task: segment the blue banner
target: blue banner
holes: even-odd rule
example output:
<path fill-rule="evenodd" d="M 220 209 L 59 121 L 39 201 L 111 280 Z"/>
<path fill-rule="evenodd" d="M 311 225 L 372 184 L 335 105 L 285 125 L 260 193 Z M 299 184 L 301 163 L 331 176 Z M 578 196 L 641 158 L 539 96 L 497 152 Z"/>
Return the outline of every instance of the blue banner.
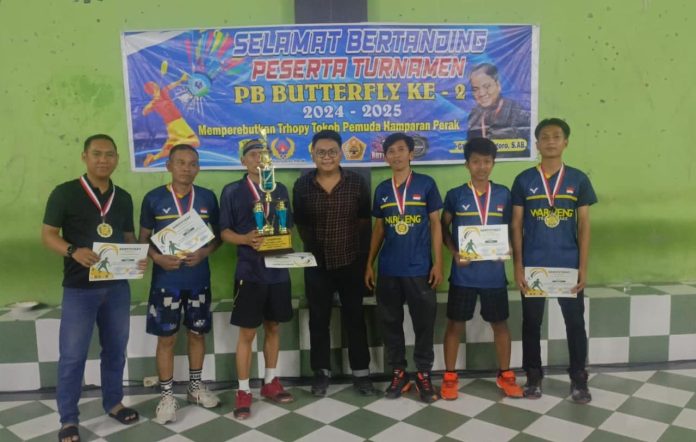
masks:
<path fill-rule="evenodd" d="M 240 169 L 240 146 L 264 129 L 276 168 L 313 167 L 310 154 L 311 135 L 323 129 L 334 129 L 343 136 L 344 164 L 352 166 L 384 166 L 381 142 L 392 132 L 406 132 L 415 139 L 414 164 L 445 164 L 463 161 L 462 148 L 468 137 L 485 136 L 497 143 L 499 160 L 528 160 L 535 157 L 530 131 L 536 122 L 537 94 L 538 27 L 527 25 L 451 25 L 357 24 L 353 25 L 302 25 L 171 31 L 125 32 L 122 38 L 132 169 L 142 171 L 163 169 L 171 147 L 182 142 L 198 148 L 203 169 Z"/>

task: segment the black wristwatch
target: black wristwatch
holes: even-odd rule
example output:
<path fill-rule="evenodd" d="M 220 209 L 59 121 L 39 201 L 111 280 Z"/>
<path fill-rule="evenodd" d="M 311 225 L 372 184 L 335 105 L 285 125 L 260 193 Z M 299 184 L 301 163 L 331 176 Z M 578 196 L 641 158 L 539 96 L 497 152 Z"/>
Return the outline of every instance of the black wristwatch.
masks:
<path fill-rule="evenodd" d="M 69 245 L 67 248 L 67 256 L 68 258 L 72 258 L 73 253 L 76 251 L 76 247 L 74 245 L 70 244 Z"/>

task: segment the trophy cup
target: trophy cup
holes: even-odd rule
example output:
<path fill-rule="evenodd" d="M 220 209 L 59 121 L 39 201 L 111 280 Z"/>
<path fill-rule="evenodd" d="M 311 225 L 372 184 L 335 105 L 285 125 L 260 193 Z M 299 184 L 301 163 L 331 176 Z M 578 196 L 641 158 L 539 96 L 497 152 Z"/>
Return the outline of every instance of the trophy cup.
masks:
<path fill-rule="evenodd" d="M 292 252 L 292 246 L 291 235 L 288 231 L 287 224 L 287 208 L 284 200 L 273 200 L 272 193 L 276 188 L 274 169 L 267 143 L 266 130 L 261 129 L 261 142 L 263 146 L 260 155 L 260 164 L 257 168 L 259 172 L 259 188 L 264 194 L 263 201 L 257 201 L 254 206 L 254 216 L 258 233 L 263 237 L 263 241 L 258 251 L 263 254 L 278 254 Z M 273 227 L 275 219 L 277 219 L 278 228 Z M 271 210 L 274 202 L 276 207 Z"/>

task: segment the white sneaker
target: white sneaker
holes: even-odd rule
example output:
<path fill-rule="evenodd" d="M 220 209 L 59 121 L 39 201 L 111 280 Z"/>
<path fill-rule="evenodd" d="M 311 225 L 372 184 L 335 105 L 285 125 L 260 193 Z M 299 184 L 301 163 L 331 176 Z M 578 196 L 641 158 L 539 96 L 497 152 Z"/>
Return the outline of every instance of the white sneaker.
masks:
<path fill-rule="evenodd" d="M 187 390 L 187 396 L 188 402 L 202 406 L 204 408 L 210 408 L 217 407 L 220 403 L 219 398 L 213 393 L 201 382 L 199 389 L 193 392 Z"/>
<path fill-rule="evenodd" d="M 173 396 L 163 396 L 158 404 L 156 408 L 156 416 L 153 420 L 157 423 L 164 425 L 168 422 L 176 422 L 176 411 L 178 408 L 178 404 L 176 400 Z"/>

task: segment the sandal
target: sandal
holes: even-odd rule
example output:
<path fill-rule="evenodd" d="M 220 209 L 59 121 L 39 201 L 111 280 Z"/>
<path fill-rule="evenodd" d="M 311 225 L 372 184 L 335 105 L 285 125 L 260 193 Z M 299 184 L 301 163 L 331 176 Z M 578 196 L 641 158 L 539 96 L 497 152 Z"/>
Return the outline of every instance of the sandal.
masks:
<path fill-rule="evenodd" d="M 124 406 L 124 407 L 120 408 L 116 413 L 108 413 L 108 416 L 118 421 L 122 424 L 127 425 L 133 424 L 139 420 L 139 416 L 138 412 L 134 409 L 130 408 Z"/>
<path fill-rule="evenodd" d="M 62 442 L 66 439 L 68 439 L 72 442 L 79 442 L 80 440 L 79 430 L 77 426 L 71 425 L 66 427 L 61 428 L 58 434 L 58 438 L 59 442 Z"/>

